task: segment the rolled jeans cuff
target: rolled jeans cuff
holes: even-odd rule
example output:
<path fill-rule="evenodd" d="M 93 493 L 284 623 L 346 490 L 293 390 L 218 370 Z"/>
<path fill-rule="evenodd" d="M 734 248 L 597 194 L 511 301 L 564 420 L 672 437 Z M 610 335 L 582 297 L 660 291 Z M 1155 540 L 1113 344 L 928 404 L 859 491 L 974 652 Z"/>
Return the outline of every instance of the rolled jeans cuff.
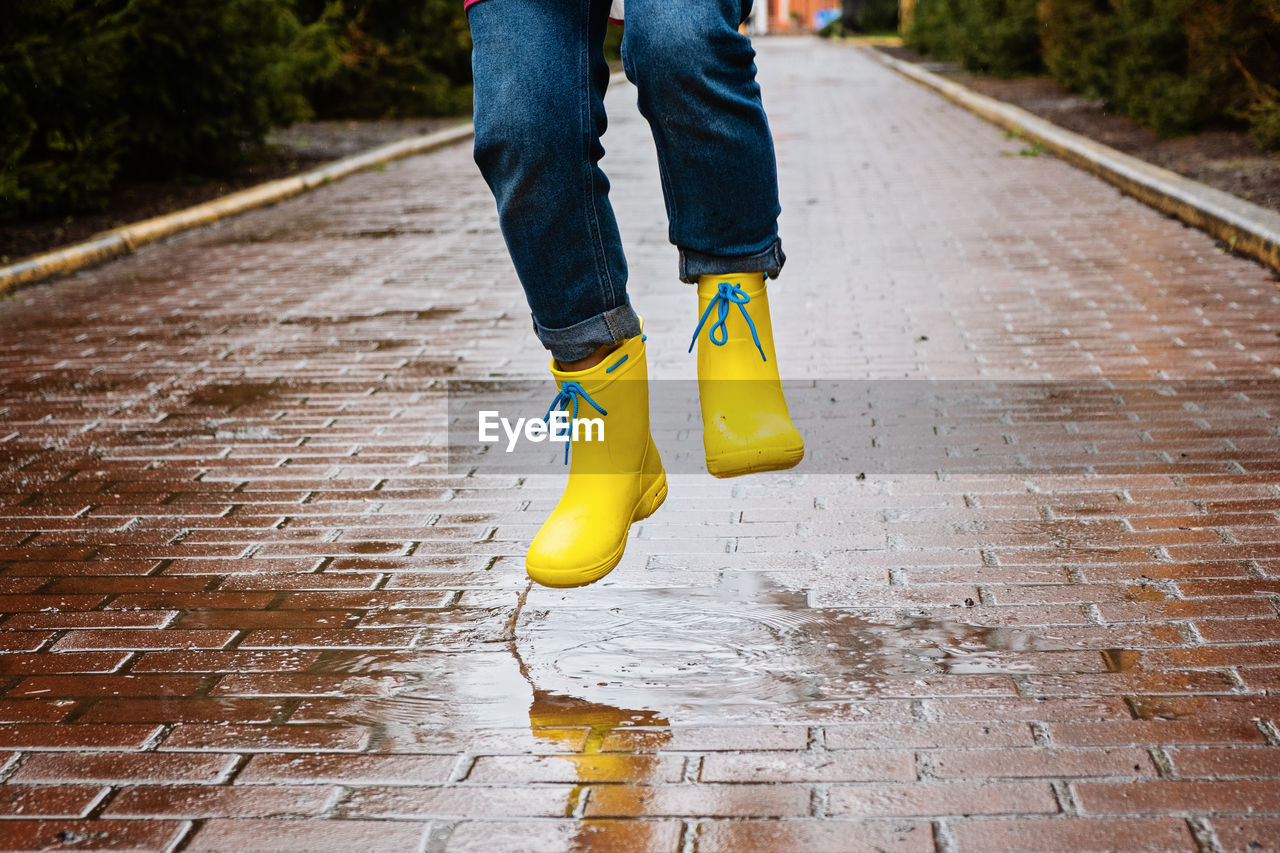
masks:
<path fill-rule="evenodd" d="M 735 273 L 763 272 L 770 278 L 776 278 L 785 262 L 786 257 L 782 250 L 780 239 L 775 239 L 771 246 L 760 252 L 748 255 L 732 256 L 718 256 L 701 253 L 690 249 L 681 248 L 679 252 L 680 280 L 687 283 L 696 283 L 699 276 Z"/>
<path fill-rule="evenodd" d="M 563 362 L 580 360 L 590 355 L 601 346 L 619 344 L 642 333 L 639 319 L 629 302 L 565 328 L 555 329 L 542 326 L 534 319 L 533 324 L 536 335 L 557 361 Z"/>

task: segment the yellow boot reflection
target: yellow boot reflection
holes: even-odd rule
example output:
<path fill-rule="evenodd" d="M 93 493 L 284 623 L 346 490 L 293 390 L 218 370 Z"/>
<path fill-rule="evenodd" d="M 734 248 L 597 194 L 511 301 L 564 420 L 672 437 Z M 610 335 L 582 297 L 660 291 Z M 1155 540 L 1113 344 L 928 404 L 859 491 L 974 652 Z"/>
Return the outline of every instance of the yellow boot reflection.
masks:
<path fill-rule="evenodd" d="M 533 735 L 557 749 L 576 750 L 548 758 L 567 763 L 566 776 L 576 783 L 566 804 L 566 816 L 585 816 L 576 828 L 568 849 L 579 851 L 649 850 L 671 849 L 679 835 L 679 823 L 626 820 L 624 826 L 619 822 L 591 820 L 595 817 L 643 815 L 643 786 L 678 781 L 671 771 L 681 765 L 652 753 L 671 738 L 667 720 L 651 710 L 625 710 L 535 688 L 528 715 Z M 632 726 L 647 727 L 631 731 Z"/>

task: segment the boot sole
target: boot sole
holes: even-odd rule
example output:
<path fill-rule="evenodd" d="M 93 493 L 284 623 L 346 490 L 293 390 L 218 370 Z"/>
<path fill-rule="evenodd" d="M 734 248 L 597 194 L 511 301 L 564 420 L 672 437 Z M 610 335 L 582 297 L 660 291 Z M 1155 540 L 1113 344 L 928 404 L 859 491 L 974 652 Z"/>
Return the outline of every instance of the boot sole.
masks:
<path fill-rule="evenodd" d="M 537 583 L 550 588 L 565 589 L 581 587 L 594 583 L 612 571 L 620 561 L 624 552 L 631 524 L 649 517 L 662 505 L 668 495 L 668 486 L 666 474 L 663 470 L 654 482 L 641 497 L 637 503 L 628 526 L 627 536 L 623 537 L 616 550 L 604 561 L 594 566 L 568 571 L 538 570 L 526 565 L 527 575 Z"/>
<path fill-rule="evenodd" d="M 804 458 L 804 447 L 802 443 L 798 447 L 773 449 L 750 449 L 706 458 L 707 472 L 717 478 L 724 479 L 762 472 L 785 470 L 795 467 Z"/>

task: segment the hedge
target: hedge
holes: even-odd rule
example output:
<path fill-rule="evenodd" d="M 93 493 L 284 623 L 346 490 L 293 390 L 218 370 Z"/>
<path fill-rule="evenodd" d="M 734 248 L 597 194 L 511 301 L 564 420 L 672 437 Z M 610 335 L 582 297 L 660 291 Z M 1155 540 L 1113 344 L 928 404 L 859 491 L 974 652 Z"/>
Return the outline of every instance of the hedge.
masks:
<path fill-rule="evenodd" d="M 163 179 L 226 175 L 259 149 L 269 128 L 317 115 L 334 118 L 426 115 L 465 112 L 470 106 L 469 34 L 458 0 L 203 0 L 197 4 L 170 0 L 27 0 L 9 4 L 0 20 L 0 204 L 0 219 L 70 213 L 102 207 L 113 182 L 120 176 Z"/>
<path fill-rule="evenodd" d="M 1037 71 L 1041 65 L 1068 89 L 1102 99 L 1111 107 L 1166 136 L 1184 134 L 1221 122 L 1245 122 L 1261 147 L 1280 149 L 1280 0 L 973 0 L 919 0 L 906 42 L 923 53 L 958 61 L 973 70 L 1003 75 Z"/>
<path fill-rule="evenodd" d="M 1038 31 L 1037 0 L 918 0 L 906 36 L 907 46 L 942 59 L 958 61 L 971 70 L 1003 76 L 1042 70 Z"/>
<path fill-rule="evenodd" d="M 36 0 L 11 4 L 0 18 L 0 133 L 0 215 L 39 214 L 91 207 L 99 202 L 118 170 L 127 118 L 115 108 L 114 75 L 122 60 L 120 33 L 102 21 L 109 9 L 106 2 L 77 3 L 72 0 Z"/>
<path fill-rule="evenodd" d="M 900 0 L 843 0 L 841 8 L 842 15 L 818 32 L 823 37 L 879 32 L 898 29 Z"/>
<path fill-rule="evenodd" d="M 321 25 L 339 62 L 331 73 L 312 76 L 306 92 L 310 103 L 320 118 L 371 118 L 453 114 L 471 110 L 470 36 L 460 0 L 298 0 L 298 13 L 302 20 Z"/>

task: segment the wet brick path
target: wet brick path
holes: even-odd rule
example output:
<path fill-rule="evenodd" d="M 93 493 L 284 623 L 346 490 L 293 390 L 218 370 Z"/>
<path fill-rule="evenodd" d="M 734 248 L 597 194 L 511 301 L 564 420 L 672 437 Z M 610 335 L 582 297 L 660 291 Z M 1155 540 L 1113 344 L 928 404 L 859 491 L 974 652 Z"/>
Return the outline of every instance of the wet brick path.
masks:
<path fill-rule="evenodd" d="M 1280 849 L 1280 455 L 1276 451 L 1279 304 L 1272 275 L 1052 158 L 1017 156 L 1022 145 L 845 47 L 795 39 L 761 43 L 761 73 L 781 160 L 788 270 L 773 290 L 782 372 L 796 379 L 1220 380 L 1238 406 L 1116 404 L 1145 452 L 1118 456 L 1105 441 L 1078 444 L 1073 472 L 828 474 L 819 468 L 727 482 L 681 473 L 664 508 L 636 530 L 620 568 L 596 587 L 566 592 L 527 588 L 523 547 L 559 494 L 557 476 L 452 476 L 444 464 L 444 380 L 545 375 L 485 189 L 462 146 L 374 171 L 0 303 L 0 589 L 5 617 L 0 625 L 0 849 L 518 851 L 1256 851 Z M 690 379 L 694 294 L 675 280 L 651 144 L 625 84 L 612 92 L 608 161 L 656 376 Z"/>

